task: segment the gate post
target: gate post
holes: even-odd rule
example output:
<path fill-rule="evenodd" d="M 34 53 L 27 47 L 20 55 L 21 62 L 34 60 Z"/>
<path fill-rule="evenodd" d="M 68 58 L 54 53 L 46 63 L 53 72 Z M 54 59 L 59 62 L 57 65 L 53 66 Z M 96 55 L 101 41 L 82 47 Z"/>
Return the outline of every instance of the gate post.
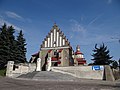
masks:
<path fill-rule="evenodd" d="M 13 68 L 14 64 L 14 61 L 8 61 L 7 66 L 6 76 L 11 77 L 12 77 Z"/>
<path fill-rule="evenodd" d="M 36 71 L 41 71 L 41 59 L 39 57 L 37 60 Z"/>
<path fill-rule="evenodd" d="M 50 71 L 51 69 L 51 57 L 48 57 L 47 62 L 47 71 Z"/>

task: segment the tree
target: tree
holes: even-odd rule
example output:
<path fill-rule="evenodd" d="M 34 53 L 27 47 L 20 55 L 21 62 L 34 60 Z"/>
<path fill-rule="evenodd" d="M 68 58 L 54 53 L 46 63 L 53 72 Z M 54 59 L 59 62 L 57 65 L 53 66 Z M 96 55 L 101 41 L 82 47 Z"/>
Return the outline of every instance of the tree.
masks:
<path fill-rule="evenodd" d="M 95 53 L 92 54 L 93 58 L 92 60 L 95 62 L 92 64 L 97 65 L 110 65 L 108 64 L 112 63 L 111 57 L 112 58 L 109 54 L 109 50 L 107 50 L 107 46 L 104 45 L 104 42 L 101 46 L 100 44 L 100 48 L 99 46 L 98 48 L 96 43 L 95 48 L 93 51 Z"/>
<path fill-rule="evenodd" d="M 18 36 L 16 41 L 14 34 L 15 33 L 15 29 L 11 26 L 8 26 L 8 28 L 6 24 L 4 24 L 0 29 L 0 68 L 5 66 L 6 65 L 8 61 L 14 61 L 16 63 L 26 62 L 26 56 L 25 58 L 26 51 L 26 47 L 25 49 L 26 44 L 25 43 L 25 38 L 24 40 L 22 31 L 20 31 L 19 36 Z"/>
<path fill-rule="evenodd" d="M 28 62 L 26 60 L 26 52 L 27 52 L 25 47 L 26 45 L 24 35 L 22 32 L 22 29 L 19 33 L 19 35 L 17 37 L 17 61 L 18 59 L 20 63 Z"/>
<path fill-rule="evenodd" d="M 8 41 L 7 31 L 7 27 L 5 23 L 2 27 L 1 29 L 0 27 L 0 67 L 4 67 L 4 66 L 7 62 L 7 61 L 9 58 L 9 56 L 6 56 L 10 54 L 9 50 L 11 49 L 8 47 L 9 39 Z"/>
<path fill-rule="evenodd" d="M 118 65 L 117 61 L 114 60 L 112 63 L 112 67 L 115 69 L 117 69 Z"/>
<path fill-rule="evenodd" d="M 17 47 L 16 44 L 15 35 L 14 37 L 15 30 L 12 26 L 8 26 L 7 31 L 8 41 L 9 39 L 8 43 L 9 41 L 8 47 L 10 48 L 9 53 L 10 51 L 9 56 L 8 62 L 9 61 L 15 61 L 16 64 L 16 50 L 17 52 L 16 47 Z"/>
<path fill-rule="evenodd" d="M 0 27 L 0 62 L 1 66 L 5 66 L 4 65 L 8 63 L 6 62 L 13 60 L 11 61 L 15 61 L 15 56 L 14 56 L 16 51 L 15 50 L 14 48 L 16 47 L 15 42 L 15 38 L 13 34 L 15 33 L 13 32 L 15 32 L 13 27 L 11 26 L 7 27 L 7 26 L 5 23 L 2 27 L 1 29 Z"/>

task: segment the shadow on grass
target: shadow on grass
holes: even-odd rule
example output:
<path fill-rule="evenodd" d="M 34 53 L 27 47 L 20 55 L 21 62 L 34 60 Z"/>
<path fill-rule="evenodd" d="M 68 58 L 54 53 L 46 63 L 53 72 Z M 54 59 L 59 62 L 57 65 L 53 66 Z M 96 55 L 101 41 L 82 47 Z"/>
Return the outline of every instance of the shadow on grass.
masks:
<path fill-rule="evenodd" d="M 5 76 L 6 74 L 6 68 L 2 69 L 0 69 L 0 76 Z"/>

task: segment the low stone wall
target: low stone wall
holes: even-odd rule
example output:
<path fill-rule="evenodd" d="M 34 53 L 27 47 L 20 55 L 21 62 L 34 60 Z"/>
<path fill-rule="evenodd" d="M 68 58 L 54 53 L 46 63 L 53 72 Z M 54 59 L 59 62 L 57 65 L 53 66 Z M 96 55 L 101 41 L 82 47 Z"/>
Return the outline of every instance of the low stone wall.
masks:
<path fill-rule="evenodd" d="M 113 74 L 112 70 L 109 65 L 101 66 L 98 65 L 94 66 L 76 66 L 62 67 L 51 67 L 51 70 L 55 72 L 59 72 L 64 74 L 68 74 L 79 78 L 90 79 L 96 79 L 110 81 L 114 81 L 115 79 L 114 75 Z"/>
<path fill-rule="evenodd" d="M 115 80 L 116 80 L 120 79 L 120 70 L 118 69 L 113 69 L 113 74 L 115 78 Z"/>
<path fill-rule="evenodd" d="M 104 66 L 100 66 L 103 67 L 101 70 L 95 70 L 94 71 L 93 66 L 71 66 L 69 67 L 52 67 L 52 71 L 57 72 L 61 72 L 62 73 L 71 75 L 79 78 L 92 79 L 98 79 L 103 80 L 104 74 Z"/>
<path fill-rule="evenodd" d="M 50 70 L 46 70 L 48 71 L 53 70 L 51 71 L 57 72 L 64 73 L 62 74 L 67 74 L 71 75 L 75 77 L 89 79 L 97 79 L 102 80 L 113 81 L 117 78 L 114 76 L 118 76 L 117 79 L 119 76 L 118 72 L 116 75 L 116 71 L 114 71 L 114 75 L 113 76 L 113 72 L 109 65 L 101 66 L 97 65 L 95 66 L 76 66 L 60 67 L 51 67 L 51 68 L 49 67 Z M 11 77 L 17 77 L 22 74 L 25 74 L 31 72 L 36 71 L 36 66 L 38 65 L 29 63 L 14 64 L 14 62 L 13 61 L 9 61 L 7 65 L 7 67 L 6 76 Z M 40 71 L 39 69 L 38 71 Z"/>
<path fill-rule="evenodd" d="M 17 77 L 22 74 L 26 74 L 26 73 L 35 71 L 36 67 L 36 64 L 26 63 L 14 64 L 14 62 L 13 61 L 9 61 L 7 65 L 7 69 L 6 74 L 7 77 L 14 77 L 12 78 Z"/>

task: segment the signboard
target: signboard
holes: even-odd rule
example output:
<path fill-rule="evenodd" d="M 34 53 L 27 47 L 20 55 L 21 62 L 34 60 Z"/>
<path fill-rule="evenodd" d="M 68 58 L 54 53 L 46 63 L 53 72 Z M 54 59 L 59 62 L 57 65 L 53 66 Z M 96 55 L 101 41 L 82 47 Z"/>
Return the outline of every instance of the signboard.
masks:
<path fill-rule="evenodd" d="M 92 70 L 104 70 L 104 67 L 102 66 L 95 65 L 97 66 L 92 66 Z"/>

